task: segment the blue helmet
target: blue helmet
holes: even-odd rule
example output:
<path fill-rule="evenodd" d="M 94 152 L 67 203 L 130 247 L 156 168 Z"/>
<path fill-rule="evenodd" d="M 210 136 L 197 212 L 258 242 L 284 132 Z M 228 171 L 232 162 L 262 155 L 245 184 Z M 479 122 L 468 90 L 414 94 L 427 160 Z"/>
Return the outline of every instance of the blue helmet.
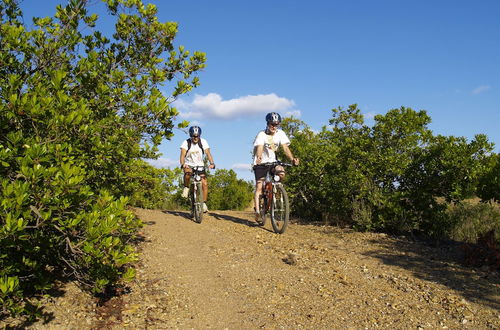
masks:
<path fill-rule="evenodd" d="M 275 112 L 271 112 L 266 115 L 266 122 L 269 124 L 280 124 L 281 122 L 281 118 L 280 114 L 279 114 Z"/>
<path fill-rule="evenodd" d="M 201 128 L 198 126 L 191 126 L 189 129 L 189 133 L 190 137 L 197 136 L 197 137 L 201 136 L 202 132 Z"/>

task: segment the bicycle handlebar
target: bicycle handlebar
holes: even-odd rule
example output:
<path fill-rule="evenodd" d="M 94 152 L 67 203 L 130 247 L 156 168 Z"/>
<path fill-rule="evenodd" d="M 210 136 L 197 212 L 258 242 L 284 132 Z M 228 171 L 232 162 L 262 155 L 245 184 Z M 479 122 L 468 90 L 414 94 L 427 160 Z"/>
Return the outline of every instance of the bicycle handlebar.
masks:
<path fill-rule="evenodd" d="M 282 161 L 278 161 L 274 162 L 269 162 L 257 164 L 254 166 L 260 166 L 264 167 L 280 165 L 283 166 L 289 166 L 289 167 L 293 166 L 293 164 L 281 162 Z"/>
<path fill-rule="evenodd" d="M 205 166 L 192 166 L 188 165 L 188 167 L 192 169 L 193 171 L 197 172 L 201 172 L 205 170 Z"/>

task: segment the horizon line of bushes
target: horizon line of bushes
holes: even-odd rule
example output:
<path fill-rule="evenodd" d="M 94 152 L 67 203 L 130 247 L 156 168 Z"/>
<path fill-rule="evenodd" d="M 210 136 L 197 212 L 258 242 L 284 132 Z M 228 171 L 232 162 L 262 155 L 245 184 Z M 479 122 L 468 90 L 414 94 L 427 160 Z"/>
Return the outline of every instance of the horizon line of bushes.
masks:
<path fill-rule="evenodd" d="M 372 127 L 366 124 L 359 108 L 354 104 L 345 109 L 341 107 L 332 110 L 332 117 L 320 132 L 314 132 L 302 121 L 292 118 L 285 118 L 282 127 L 291 137 L 294 154 L 301 159 L 301 166 L 290 168 L 287 181 L 294 215 L 303 219 L 320 220 L 327 224 L 347 225 L 362 231 L 370 230 L 401 234 L 409 234 L 444 239 L 456 239 L 473 241 L 484 232 L 495 229 L 497 241 L 500 236 L 500 215 L 498 204 L 500 197 L 500 158 L 484 134 L 479 134 L 470 142 L 461 137 L 434 135 L 428 127 L 431 119 L 424 110 L 416 111 L 406 107 L 389 110 L 386 114 L 375 116 Z M 481 207 L 475 207 L 477 217 L 481 212 L 490 214 L 478 224 L 476 220 L 476 229 L 465 236 L 457 233 L 475 219 L 460 217 L 452 209 L 469 207 L 463 202 L 472 198 L 479 198 L 485 204 Z"/>

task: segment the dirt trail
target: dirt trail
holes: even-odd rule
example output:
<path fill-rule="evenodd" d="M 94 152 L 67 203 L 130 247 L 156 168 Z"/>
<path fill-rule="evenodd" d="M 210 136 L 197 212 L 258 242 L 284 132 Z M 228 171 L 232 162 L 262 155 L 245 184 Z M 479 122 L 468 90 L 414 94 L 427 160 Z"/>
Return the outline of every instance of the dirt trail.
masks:
<path fill-rule="evenodd" d="M 137 209 L 136 213 L 145 223 L 140 266 L 129 293 L 110 300 L 103 306 L 97 307 L 75 288 L 67 287 L 67 293 L 49 303 L 44 311 L 53 316 L 49 322 L 31 324 L 30 328 L 45 329 L 51 328 L 160 329 L 321 329 L 342 328 L 465 329 L 500 329 L 500 282 L 498 274 L 461 266 L 457 261 L 457 246 L 432 247 L 403 238 L 396 238 L 381 234 L 357 233 L 330 227 L 292 224 L 283 236 L 272 233 L 270 224 L 263 228 L 254 225 L 249 212 L 218 211 L 209 213 L 200 225 L 191 221 L 186 212 L 167 212 Z"/>

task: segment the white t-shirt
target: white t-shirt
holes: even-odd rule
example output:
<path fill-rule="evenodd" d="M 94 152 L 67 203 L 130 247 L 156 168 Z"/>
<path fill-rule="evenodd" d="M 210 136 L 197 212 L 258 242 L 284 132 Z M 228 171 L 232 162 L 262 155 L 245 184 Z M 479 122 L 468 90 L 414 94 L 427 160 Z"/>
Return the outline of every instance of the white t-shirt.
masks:
<path fill-rule="evenodd" d="M 203 153 L 201 149 L 197 143 L 195 144 L 192 140 L 191 142 L 191 146 L 189 150 L 187 152 L 185 158 L 185 164 L 191 166 L 202 166 L 204 165 L 203 158 Z M 209 146 L 208 142 L 204 139 L 200 138 L 201 143 L 204 150 L 208 150 Z M 184 140 L 181 145 L 181 149 L 185 149 L 186 150 L 188 149 L 188 145 L 187 140 Z"/>
<path fill-rule="evenodd" d="M 256 137 L 254 143 L 254 148 L 260 145 L 264 145 L 261 163 L 272 162 L 276 162 L 276 152 L 281 144 L 290 144 L 290 141 L 283 130 L 278 129 L 274 135 L 269 135 L 264 132 L 266 131 L 260 131 Z M 254 155 L 254 159 L 253 164 L 256 165 L 256 155 Z"/>

